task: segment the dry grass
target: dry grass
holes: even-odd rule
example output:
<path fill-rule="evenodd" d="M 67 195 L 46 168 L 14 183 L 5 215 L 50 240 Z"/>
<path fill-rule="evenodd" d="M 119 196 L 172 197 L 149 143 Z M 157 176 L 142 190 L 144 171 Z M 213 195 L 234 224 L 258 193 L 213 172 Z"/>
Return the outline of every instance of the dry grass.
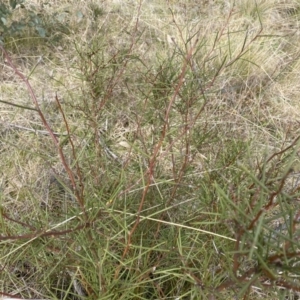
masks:
<path fill-rule="evenodd" d="M 203 1 L 201 6 L 194 1 L 116 1 L 92 1 L 25 1 L 26 7 L 30 6 L 43 16 L 47 37 L 43 39 L 31 32 L 19 38 L 7 38 L 4 45 L 8 56 L 3 53 L 0 66 L 1 152 L 1 183 L 0 290 L 4 296 L 16 296 L 22 298 L 72 299 L 231 299 L 291 299 L 300 289 L 296 281 L 299 243 L 297 226 L 299 211 L 297 173 L 298 169 L 299 61 L 299 30 L 300 6 L 296 1 L 232 1 Z M 36 96 L 37 104 L 29 93 L 25 83 L 9 64 L 10 58 L 12 63 L 28 80 Z M 36 109 L 43 115 L 51 129 L 47 129 Z"/>

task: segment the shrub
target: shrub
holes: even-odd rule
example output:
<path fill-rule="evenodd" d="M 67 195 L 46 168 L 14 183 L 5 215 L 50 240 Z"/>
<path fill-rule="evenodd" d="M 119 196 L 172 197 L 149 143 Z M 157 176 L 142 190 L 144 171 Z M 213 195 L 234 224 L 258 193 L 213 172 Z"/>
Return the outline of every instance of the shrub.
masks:
<path fill-rule="evenodd" d="M 43 22 L 34 9 L 27 8 L 24 4 L 25 0 L 11 0 L 8 2 L 0 3 L 0 42 L 4 43 L 5 39 L 12 37 L 19 37 L 23 35 L 26 30 L 33 30 L 38 33 L 40 37 L 46 37 L 46 32 L 43 26 Z"/>

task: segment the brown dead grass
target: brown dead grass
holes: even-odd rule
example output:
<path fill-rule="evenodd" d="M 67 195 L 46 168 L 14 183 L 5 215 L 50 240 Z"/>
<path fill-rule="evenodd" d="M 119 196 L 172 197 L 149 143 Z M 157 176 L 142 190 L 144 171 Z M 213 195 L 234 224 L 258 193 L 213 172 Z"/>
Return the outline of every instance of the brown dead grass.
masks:
<path fill-rule="evenodd" d="M 204 123 L 216 135 L 221 134 L 225 138 L 218 144 L 221 149 L 231 138 L 254 142 L 252 146 L 253 153 L 262 156 L 267 151 L 278 150 L 299 135 L 298 117 L 300 113 L 299 100 L 300 81 L 299 50 L 299 4 L 295 1 L 237 1 L 233 10 L 230 1 L 203 1 L 202 5 L 193 1 L 146 1 L 142 3 L 129 1 L 104 1 L 99 4 L 87 1 L 52 1 L 42 6 L 40 1 L 27 1 L 54 21 L 52 36 L 46 42 L 37 37 L 12 41 L 6 45 L 15 64 L 22 73 L 30 76 L 30 82 L 37 96 L 40 105 L 53 131 L 61 134 L 60 141 L 66 133 L 65 123 L 55 100 L 56 94 L 66 114 L 75 143 L 79 148 L 79 160 L 83 159 L 85 178 L 97 171 L 85 159 L 85 151 L 94 141 L 86 134 L 97 116 L 86 119 L 86 104 L 95 101 L 88 81 L 83 76 L 83 67 L 89 74 L 88 65 L 82 63 L 78 52 L 86 53 L 101 39 L 98 46 L 106 49 L 103 55 L 108 59 L 134 45 L 132 54 L 140 59 L 129 62 L 121 76 L 125 77 L 129 86 L 135 89 L 129 89 L 124 82 L 116 84 L 108 104 L 103 108 L 98 129 L 104 132 L 106 143 L 124 166 L 124 172 L 129 172 L 131 179 L 125 188 L 135 190 L 140 188 L 137 183 L 146 179 L 140 177 L 149 160 L 159 135 L 143 112 L 149 107 L 147 101 L 140 101 L 144 87 L 155 77 L 171 53 L 186 53 L 198 39 L 197 49 L 192 61 L 192 72 L 199 74 L 199 81 L 207 94 L 207 102 L 203 119 L 197 120 L 194 126 L 202 131 Z M 39 214 L 43 200 L 48 190 L 48 182 L 53 174 L 60 175 L 68 187 L 68 182 L 55 148 L 49 136 L 38 132 L 45 130 L 37 114 L 33 111 L 0 103 L 1 117 L 1 168 L 2 207 L 18 219 L 23 213 L 34 218 Z M 172 128 L 167 134 L 167 140 L 158 156 L 159 166 L 162 176 L 168 180 L 175 169 L 180 168 L 185 155 L 184 143 L 179 139 L 185 121 L 178 112 L 174 111 L 170 123 Z M 0 100 L 29 107 L 33 105 L 24 85 L 3 59 L 0 65 L 1 71 Z M 213 150 L 207 145 L 200 150 L 195 147 L 191 161 L 192 174 L 201 173 L 209 161 L 211 170 L 215 168 L 214 163 L 219 156 L 219 150 Z M 55 27 L 59 22 L 68 27 L 69 32 L 56 39 Z M 86 184 L 97 183 L 107 167 L 111 168 L 114 164 L 108 161 L 107 165 L 98 167 L 99 178 L 94 177 Z M 173 62 L 175 72 L 180 72 L 181 68 L 176 68 L 184 63 L 185 54 Z M 69 162 L 75 169 L 69 144 L 64 148 Z M 226 56 L 227 58 L 218 75 L 213 77 Z M 137 170 L 131 161 L 137 161 L 142 170 Z M 192 120 L 197 108 L 192 112 L 188 121 Z M 147 69 L 148 73 L 144 77 L 140 75 Z M 247 50 L 239 59 L 235 60 L 243 51 Z M 123 63 L 109 60 L 117 65 Z"/>

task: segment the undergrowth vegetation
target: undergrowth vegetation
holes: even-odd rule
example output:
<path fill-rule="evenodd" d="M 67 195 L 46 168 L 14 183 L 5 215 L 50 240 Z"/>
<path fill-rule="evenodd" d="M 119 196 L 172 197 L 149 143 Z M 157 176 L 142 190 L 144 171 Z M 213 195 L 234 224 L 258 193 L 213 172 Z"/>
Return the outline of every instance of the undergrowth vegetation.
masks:
<path fill-rule="evenodd" d="M 33 299 L 298 299 L 300 242 L 299 171 L 299 32 L 300 4 L 294 1 L 202 1 L 200 5 L 195 1 L 55 1 L 28 1 L 11 8 L 15 19 L 21 10 L 35 11 L 44 33 L 23 30 L 21 35 L 6 35 L 1 46 L 0 99 L 1 118 L 0 203 L 0 289 L 2 296 Z"/>

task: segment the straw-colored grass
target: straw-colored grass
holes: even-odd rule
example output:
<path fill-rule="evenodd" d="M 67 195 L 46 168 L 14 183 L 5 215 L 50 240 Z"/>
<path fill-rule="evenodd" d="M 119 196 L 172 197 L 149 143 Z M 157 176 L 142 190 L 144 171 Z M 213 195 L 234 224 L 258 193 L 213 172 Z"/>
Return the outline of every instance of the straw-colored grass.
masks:
<path fill-rule="evenodd" d="M 299 231 L 298 226 L 300 213 L 298 200 L 299 142 L 299 37 L 300 5 L 295 1 L 200 1 L 25 1 L 24 8 L 18 6 L 12 17 L 17 18 L 29 9 L 41 18 L 46 34 L 45 39 L 31 28 L 15 36 L 6 36 L 3 42 L 0 70 L 1 148 L 0 173 L 1 228 L 0 241 L 0 291 L 5 299 L 13 296 L 24 299 L 295 299 L 300 289 L 298 282 Z"/>

